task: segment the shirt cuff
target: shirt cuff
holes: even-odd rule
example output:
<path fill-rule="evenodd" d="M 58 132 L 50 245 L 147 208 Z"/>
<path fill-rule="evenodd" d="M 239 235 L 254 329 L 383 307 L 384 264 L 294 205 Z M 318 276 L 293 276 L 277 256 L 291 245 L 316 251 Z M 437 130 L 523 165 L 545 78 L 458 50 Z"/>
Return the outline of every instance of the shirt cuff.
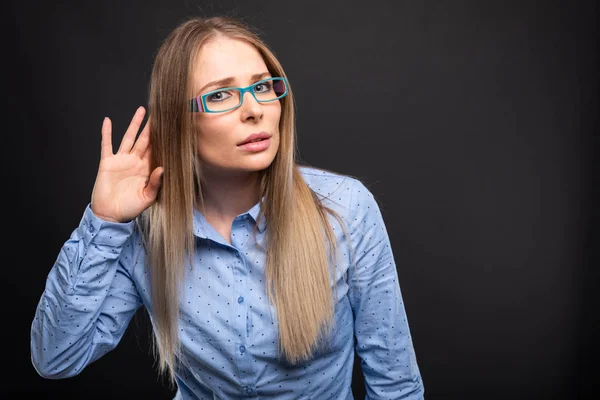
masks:
<path fill-rule="evenodd" d="M 91 203 L 88 203 L 85 210 L 79 227 L 81 236 L 87 245 L 92 243 L 97 244 L 117 247 L 121 247 L 126 242 L 133 232 L 135 227 L 135 218 L 131 221 L 123 223 L 106 221 L 95 215 L 91 209 Z"/>

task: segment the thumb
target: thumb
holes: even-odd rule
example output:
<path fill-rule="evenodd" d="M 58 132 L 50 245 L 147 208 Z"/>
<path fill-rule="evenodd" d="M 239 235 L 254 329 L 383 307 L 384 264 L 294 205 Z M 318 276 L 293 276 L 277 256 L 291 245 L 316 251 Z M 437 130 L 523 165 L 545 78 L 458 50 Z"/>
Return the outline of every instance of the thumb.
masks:
<path fill-rule="evenodd" d="M 146 191 L 148 196 L 154 199 L 157 197 L 159 191 L 162 186 L 162 181 L 164 173 L 164 168 L 158 166 L 152 173 L 149 179 L 148 186 L 147 184 Z"/>

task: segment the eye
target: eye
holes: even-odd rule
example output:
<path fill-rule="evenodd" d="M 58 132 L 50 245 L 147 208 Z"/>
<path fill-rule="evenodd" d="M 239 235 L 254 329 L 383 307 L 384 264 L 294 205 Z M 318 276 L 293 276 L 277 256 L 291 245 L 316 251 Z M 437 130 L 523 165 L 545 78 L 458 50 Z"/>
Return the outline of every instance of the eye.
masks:
<path fill-rule="evenodd" d="M 265 81 L 267 82 L 262 82 L 258 84 L 254 87 L 255 91 L 255 92 L 264 93 L 270 91 L 272 87 L 272 82 L 270 81 Z"/>
<path fill-rule="evenodd" d="M 219 102 L 231 97 L 231 95 L 228 91 L 225 90 L 221 91 L 215 92 L 206 97 L 206 100 L 212 102 Z"/>

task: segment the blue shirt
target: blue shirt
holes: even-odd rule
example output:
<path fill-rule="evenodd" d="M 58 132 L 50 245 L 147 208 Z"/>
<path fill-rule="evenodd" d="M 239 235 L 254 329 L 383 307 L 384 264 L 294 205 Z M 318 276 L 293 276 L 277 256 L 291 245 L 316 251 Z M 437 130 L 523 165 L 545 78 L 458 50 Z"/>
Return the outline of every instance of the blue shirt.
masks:
<path fill-rule="evenodd" d="M 360 358 L 368 399 L 423 399 L 424 389 L 411 338 L 392 250 L 380 209 L 373 195 L 358 179 L 303 166 L 299 168 L 307 184 L 324 198 L 324 203 L 339 213 L 348 226 L 351 244 L 354 248 L 358 274 L 350 264 L 348 244 L 337 220 L 329 215 L 341 256 L 335 283 L 338 295 L 335 301 L 335 326 L 331 334 L 310 360 L 296 366 L 288 365 L 277 356 L 277 313 L 267 297 L 265 283 L 265 252 L 256 245 L 251 233 L 259 212 L 259 203 L 233 220 L 231 233 L 232 246 L 208 223 L 200 212 L 194 211 L 193 221 L 197 247 L 193 268 L 186 268 L 186 280 L 182 287 L 180 331 L 183 352 L 189 364 L 177 366 L 177 399 L 275 398 L 280 400 L 295 399 L 353 399 L 351 383 L 355 347 Z M 78 375 L 85 367 L 116 347 L 137 309 L 144 305 L 152 319 L 152 312 L 146 256 L 134 221 L 123 223 L 107 222 L 95 216 L 88 203 L 79 225 L 64 244 L 50 272 L 31 325 L 31 349 L 32 363 L 39 375 L 53 380 Z M 264 217 L 258 227 L 257 238 L 259 244 L 265 232 Z"/>

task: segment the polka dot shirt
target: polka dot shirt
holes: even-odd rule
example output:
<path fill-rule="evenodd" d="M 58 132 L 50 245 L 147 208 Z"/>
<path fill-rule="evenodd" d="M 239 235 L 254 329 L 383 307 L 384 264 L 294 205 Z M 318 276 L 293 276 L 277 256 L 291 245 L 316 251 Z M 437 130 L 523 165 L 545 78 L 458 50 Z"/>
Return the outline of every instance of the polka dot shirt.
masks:
<path fill-rule="evenodd" d="M 368 399 L 422 399 L 424 391 L 407 320 L 392 249 L 380 209 L 372 193 L 358 179 L 302 165 L 300 170 L 304 179 L 329 208 L 333 208 L 345 221 L 350 236 L 347 241 L 337 220 L 330 216 L 329 220 L 336 236 L 340 256 L 330 283 L 338 290 L 335 301 L 335 323 L 330 335 L 321 341 L 311 359 L 292 366 L 279 357 L 277 336 L 278 328 L 277 311 L 267 298 L 265 282 L 265 260 L 266 220 L 258 219 L 260 203 L 232 220 L 230 244 L 206 220 L 200 212 L 194 210 L 193 223 L 197 244 L 195 257 L 186 267 L 185 283 L 180 289 L 180 335 L 184 358 L 177 366 L 177 399 L 275 398 L 280 400 L 295 399 L 352 399 L 351 382 L 355 351 L 360 356 Z M 148 270 L 145 261 L 146 255 L 134 223 L 109 223 L 95 216 L 88 203 L 79 225 L 64 244 L 49 274 L 31 326 L 31 352 L 33 365 L 41 376 L 54 379 L 66 378 L 79 374 L 85 367 L 116 347 L 137 309 L 143 305 L 152 317 Z M 351 264 L 349 245 L 354 249 L 356 269 Z M 256 236 L 251 233 L 258 221 Z"/>

